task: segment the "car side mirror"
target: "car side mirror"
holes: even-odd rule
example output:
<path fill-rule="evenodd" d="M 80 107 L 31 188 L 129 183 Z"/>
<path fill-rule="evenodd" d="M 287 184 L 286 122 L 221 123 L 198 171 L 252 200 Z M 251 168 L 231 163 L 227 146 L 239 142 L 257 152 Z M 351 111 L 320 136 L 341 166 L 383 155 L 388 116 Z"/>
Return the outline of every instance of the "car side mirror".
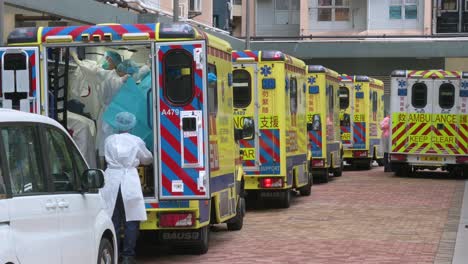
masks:
<path fill-rule="evenodd" d="M 98 169 L 89 169 L 84 172 L 82 176 L 84 188 L 85 191 L 93 191 L 100 188 L 104 187 L 104 173 L 102 170 Z"/>
<path fill-rule="evenodd" d="M 235 141 L 238 141 L 242 139 L 243 129 L 239 129 L 235 128 L 234 131 L 234 135 Z"/>

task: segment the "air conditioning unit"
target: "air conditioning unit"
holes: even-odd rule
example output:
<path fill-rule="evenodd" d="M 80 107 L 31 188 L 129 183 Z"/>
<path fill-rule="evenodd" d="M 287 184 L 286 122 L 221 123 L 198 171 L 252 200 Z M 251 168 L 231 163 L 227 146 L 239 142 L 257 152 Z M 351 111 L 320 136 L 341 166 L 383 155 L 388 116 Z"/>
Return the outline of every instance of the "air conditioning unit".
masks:
<path fill-rule="evenodd" d="M 189 0 L 189 4 L 188 13 L 189 18 L 192 18 L 201 14 L 202 12 L 202 0 Z"/>

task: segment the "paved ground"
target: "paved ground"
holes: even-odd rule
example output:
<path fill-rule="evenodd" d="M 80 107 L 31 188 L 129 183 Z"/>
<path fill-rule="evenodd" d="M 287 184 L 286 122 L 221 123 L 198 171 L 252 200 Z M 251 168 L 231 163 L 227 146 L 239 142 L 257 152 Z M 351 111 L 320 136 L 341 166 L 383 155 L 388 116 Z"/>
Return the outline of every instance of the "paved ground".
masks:
<path fill-rule="evenodd" d="M 446 264 L 451 263 L 460 213 L 464 184 L 463 180 L 451 178 L 442 173 L 431 173 L 419 174 L 406 178 L 397 177 L 390 173 L 384 173 L 382 168 L 375 167 L 370 171 L 346 171 L 342 177 L 336 178 L 327 184 L 313 185 L 313 194 L 309 197 L 295 197 L 290 209 L 264 209 L 248 210 L 243 230 L 236 232 L 227 232 L 224 226 L 215 227 L 211 234 L 210 249 L 207 254 L 199 256 L 175 254 L 161 251 L 156 248 L 143 252 L 140 258 L 140 263 L 328 263 L 374 263 L 437 263 Z"/>

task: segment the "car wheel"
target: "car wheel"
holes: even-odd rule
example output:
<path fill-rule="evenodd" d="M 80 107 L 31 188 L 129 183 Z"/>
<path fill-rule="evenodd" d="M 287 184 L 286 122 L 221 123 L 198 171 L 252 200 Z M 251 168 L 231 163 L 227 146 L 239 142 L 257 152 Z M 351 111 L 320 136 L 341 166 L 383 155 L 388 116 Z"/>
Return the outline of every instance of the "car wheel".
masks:
<path fill-rule="evenodd" d="M 115 263 L 114 258 L 114 250 L 113 245 L 109 239 L 107 238 L 102 238 L 100 243 L 97 264 L 113 264 Z"/>

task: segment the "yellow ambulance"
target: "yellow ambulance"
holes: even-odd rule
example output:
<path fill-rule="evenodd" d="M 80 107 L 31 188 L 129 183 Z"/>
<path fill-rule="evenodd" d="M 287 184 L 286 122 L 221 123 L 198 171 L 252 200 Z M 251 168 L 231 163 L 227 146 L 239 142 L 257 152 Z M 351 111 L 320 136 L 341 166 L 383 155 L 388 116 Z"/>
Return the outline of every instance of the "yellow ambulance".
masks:
<path fill-rule="evenodd" d="M 102 139 L 90 132 L 100 130 L 100 123 L 107 122 L 110 126 L 116 111 L 129 111 L 137 116 L 137 126 L 130 132 L 142 138 L 154 155 L 154 166 L 140 169 L 143 192 L 148 220 L 141 223 L 140 229 L 147 234 L 166 243 L 182 244 L 195 253 L 205 253 L 208 249 L 209 225 L 226 223 L 229 231 L 242 229 L 245 210 L 243 172 L 239 157 L 239 139 L 253 137 L 253 127 L 241 124 L 234 130 L 232 106 L 233 102 L 231 48 L 228 43 L 185 23 L 125 24 L 116 24 L 28 28 L 16 28 L 8 37 L 9 47 L 0 47 L 1 74 L 0 103 L 2 107 L 46 115 L 58 120 L 78 141 L 86 136 L 87 140 L 78 146 L 91 148 L 102 143 Z M 130 59 L 137 64 L 136 72 L 127 72 L 125 79 L 120 79 L 120 63 L 116 71 L 103 69 L 109 67 L 109 61 L 124 61 Z M 117 78 L 119 84 L 118 91 L 110 97 L 106 88 L 110 78 Z M 93 162 L 93 155 L 86 156 L 88 163 Z M 73 127 L 77 122 L 81 125 L 79 130 Z M 69 210 L 77 210 L 71 202 Z M 91 133 L 77 136 L 84 130 Z"/>
<path fill-rule="evenodd" d="M 279 198 L 281 206 L 286 208 L 290 206 L 291 190 L 296 189 L 303 195 L 310 195 L 312 180 L 308 170 L 309 152 L 307 148 L 305 63 L 300 60 L 278 51 L 254 51 L 247 50 L 232 52 L 233 66 L 234 112 L 235 124 L 239 128 L 248 120 L 255 125 L 255 137 L 250 140 L 241 140 L 242 163 L 245 173 L 245 188 L 248 197 Z"/>
<path fill-rule="evenodd" d="M 433 70 L 395 70 L 391 76 L 391 90 L 390 109 L 392 114 L 391 119 L 390 142 L 390 167 L 398 175 L 405 176 L 414 171 L 418 170 L 429 169 L 433 170 L 439 168 L 450 172 L 458 176 L 468 177 L 468 74 L 457 71 Z"/>
<path fill-rule="evenodd" d="M 312 157 L 310 164 L 312 174 L 315 182 L 328 182 L 329 173 L 333 173 L 334 176 L 341 176 L 343 168 L 343 152 L 340 135 L 339 104 L 339 93 L 340 76 L 337 72 L 319 65 L 306 65 L 307 81 L 306 98 L 307 104 L 307 129 L 310 149 Z"/>
<path fill-rule="evenodd" d="M 381 130 L 379 126 L 384 117 L 384 86 L 382 81 L 366 76 L 352 76 L 342 75 L 339 90 L 340 120 L 341 139 L 344 151 L 343 157 L 345 162 L 357 168 L 371 169 L 373 161 L 377 161 L 378 165 L 383 167 L 383 149 L 381 143 Z"/>

